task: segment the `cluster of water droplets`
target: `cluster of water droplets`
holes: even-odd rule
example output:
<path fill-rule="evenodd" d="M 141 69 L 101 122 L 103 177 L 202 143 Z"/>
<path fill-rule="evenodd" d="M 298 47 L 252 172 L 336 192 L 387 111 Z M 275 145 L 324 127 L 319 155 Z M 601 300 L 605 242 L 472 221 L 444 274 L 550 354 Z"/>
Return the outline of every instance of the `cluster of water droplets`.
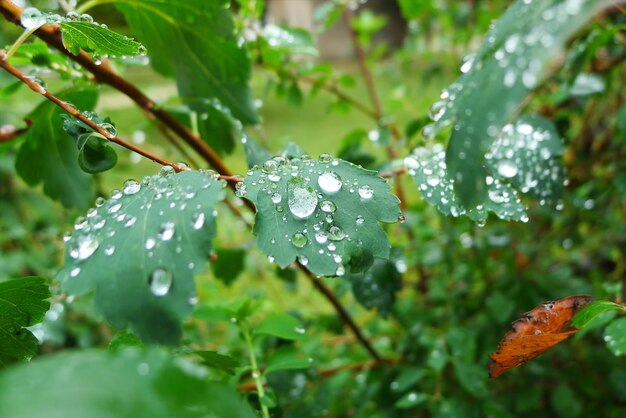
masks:
<path fill-rule="evenodd" d="M 114 190 L 108 200 L 101 197 L 96 198 L 95 206 L 86 212 L 86 216 L 77 218 L 73 232 L 64 236 L 67 251 L 66 274 L 61 276 L 62 283 L 75 279 L 79 280 L 83 270 L 90 267 L 88 261 L 98 253 L 99 257 L 110 258 L 113 264 L 125 264 L 120 258 L 127 257 L 127 251 L 134 251 L 144 257 L 143 266 L 155 266 L 147 272 L 146 283 L 153 295 L 161 297 L 168 294 L 174 283 L 175 272 L 167 265 L 166 260 L 185 256 L 182 252 L 183 240 L 196 231 L 202 234 L 209 233 L 203 229 L 207 223 L 208 215 L 207 210 L 211 210 L 198 195 L 216 183 L 220 184 L 219 199 L 223 194 L 224 180 L 216 180 L 216 174 L 210 170 L 201 173 L 187 172 L 181 174 L 197 175 L 200 180 L 185 185 L 174 180 L 174 169 L 166 165 L 158 175 L 145 177 L 139 182 L 131 179 L 124 183 L 122 190 Z M 192 273 L 196 267 L 194 261 L 189 261 L 186 266 Z M 139 259 L 130 261 L 137 264 Z M 95 271 L 90 269 L 90 277 Z"/>
<path fill-rule="evenodd" d="M 527 193 L 539 199 L 541 204 L 550 203 L 558 201 L 565 179 L 565 172 L 560 159 L 564 147 L 552 123 L 538 116 L 524 116 L 514 123 L 506 125 L 485 156 L 487 164 L 493 170 L 494 174 L 512 183 L 523 193 Z"/>
<path fill-rule="evenodd" d="M 446 154 L 442 144 L 435 144 L 429 148 L 416 148 L 409 157 L 405 158 L 404 162 L 409 174 L 413 176 L 424 199 L 439 209 L 442 213 L 456 217 L 466 214 L 480 226 L 485 224 L 489 211 L 494 212 L 499 218 L 507 220 L 511 219 L 526 222 L 528 218 L 525 212 L 525 208 L 515 190 L 510 186 L 496 177 L 488 176 L 485 180 L 488 190 L 488 200 L 471 208 L 464 208 L 458 200 L 454 188 L 454 180 L 449 178 L 445 160 Z"/>
<path fill-rule="evenodd" d="M 257 214 L 275 219 L 278 224 L 278 231 L 265 231 L 274 234 L 270 241 L 270 248 L 262 248 L 269 256 L 270 261 L 274 261 L 274 253 L 280 251 L 281 243 L 286 242 L 297 255 L 301 264 L 308 265 L 310 256 L 327 258 L 337 265 L 335 273 L 338 277 L 346 273 L 343 263 L 347 262 L 345 251 L 347 243 L 359 246 L 363 244 L 356 236 L 365 224 L 368 216 L 368 211 L 358 212 L 374 201 L 375 191 L 374 186 L 354 173 L 359 168 L 347 162 L 336 159 L 327 154 L 323 154 L 317 159 L 313 159 L 306 155 L 290 159 L 278 156 L 264 162 L 261 167 L 253 167 L 248 173 L 246 181 L 237 185 L 237 196 L 250 198 L 257 206 L 260 199 L 269 199 L 273 207 L 274 214 Z M 340 222 L 337 218 L 338 212 L 347 201 L 350 207 L 344 208 L 342 212 L 354 213 L 354 216 L 342 213 Z"/>

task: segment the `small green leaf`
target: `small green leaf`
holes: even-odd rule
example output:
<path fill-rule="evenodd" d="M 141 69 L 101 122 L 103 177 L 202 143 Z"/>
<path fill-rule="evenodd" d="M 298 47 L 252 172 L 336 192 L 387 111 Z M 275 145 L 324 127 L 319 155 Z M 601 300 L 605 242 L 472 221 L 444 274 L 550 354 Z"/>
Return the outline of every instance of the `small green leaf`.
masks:
<path fill-rule="evenodd" d="M 25 277 L 0 283 L 0 366 L 5 366 L 11 362 L 28 359 L 37 353 L 38 340 L 26 327 L 34 325 L 41 322 L 50 305 L 47 300 L 51 295 L 45 278 L 40 277 Z"/>
<path fill-rule="evenodd" d="M 259 326 L 254 329 L 255 334 L 269 335 L 289 340 L 300 340 L 304 338 L 305 330 L 297 319 L 290 315 L 286 314 L 272 314 L 265 319 Z"/>
<path fill-rule="evenodd" d="M 142 45 L 132 39 L 101 26 L 96 23 L 81 21 L 66 21 L 59 23 L 61 29 L 63 46 L 74 55 L 79 55 L 81 48 L 86 52 L 91 53 L 97 56 L 123 56 L 136 55 L 142 53 Z"/>
<path fill-rule="evenodd" d="M 615 320 L 608 325 L 605 330 L 604 335 L 604 340 L 607 346 L 616 356 L 620 356 L 626 354 L 626 317 L 622 317 Z"/>
<path fill-rule="evenodd" d="M 300 55 L 317 56 L 318 52 L 313 39 L 310 33 L 304 29 L 283 27 L 270 24 L 264 27 L 262 33 L 261 52 L 263 56 L 263 61 L 267 64 L 278 66 L 283 64 L 283 60 L 287 57 Z"/>
<path fill-rule="evenodd" d="M 363 273 L 357 274 L 349 274 L 345 277 L 352 283 L 352 290 L 357 300 L 367 309 L 377 308 L 381 316 L 386 317 L 392 308 L 396 298 L 396 293 L 402 288 L 402 278 L 393 261 L 377 259 L 371 267 Z"/>
<path fill-rule="evenodd" d="M 408 409 L 416 407 L 428 400 L 429 396 L 428 394 L 415 392 L 409 392 L 397 401 L 394 406 L 399 409 Z"/>
<path fill-rule="evenodd" d="M 263 164 L 267 160 L 272 158 L 272 154 L 265 148 L 258 144 L 258 142 L 251 137 L 246 137 L 246 139 L 243 143 L 246 156 L 246 160 L 249 168 L 253 168 L 255 166 Z"/>
<path fill-rule="evenodd" d="M 93 188 L 91 177 L 83 172 L 77 164 L 78 152 L 70 136 L 63 130 L 61 116 L 65 113 L 52 102 L 45 101 L 34 110 L 28 117 L 34 123 L 24 135 L 25 140 L 17 154 L 16 163 L 17 172 L 29 185 L 34 186 L 42 182 L 44 192 L 53 199 L 60 200 L 63 206 L 86 210 L 93 195 Z M 86 90 L 73 89 L 55 94 L 61 99 L 71 103 L 81 110 L 85 111 L 93 108 L 97 101 L 97 91 L 93 89 Z"/>
<path fill-rule="evenodd" d="M 312 361 L 309 359 L 302 358 L 295 347 L 291 345 L 283 346 L 276 350 L 270 357 L 267 363 L 267 366 L 264 372 L 265 375 L 278 371 L 285 370 L 291 370 L 308 368 Z"/>
<path fill-rule="evenodd" d="M 560 418 L 575 418 L 580 416 L 583 408 L 583 406 L 576 393 L 567 385 L 563 383 L 556 387 L 552 393 L 550 398 L 551 404 L 554 409 Z"/>
<path fill-rule="evenodd" d="M 215 369 L 223 371 L 229 374 L 234 374 L 234 369 L 240 366 L 238 361 L 230 356 L 221 354 L 217 352 L 213 351 L 205 351 L 201 350 L 192 352 L 203 359 L 202 364 Z"/>
<path fill-rule="evenodd" d="M 219 418 L 253 418 L 257 416 L 233 388 L 223 383 L 209 381 L 205 378 L 193 373 L 195 365 L 188 362 L 180 368 L 180 361 L 173 359 L 163 351 L 154 349 L 149 350 L 125 349 L 115 353 L 92 350 L 49 355 L 45 359 L 8 370 L 0 375 L 0 403 L 4 411 L 10 411 L 10 417 L 19 418 L 46 416 L 50 418 L 134 418 L 138 417 L 165 418 L 175 417 L 186 418 L 214 417 Z"/>
<path fill-rule="evenodd" d="M 215 179 L 213 173 L 189 171 L 174 174 L 171 167 L 165 167 L 159 175 L 144 178 L 141 183 L 131 180 L 126 182 L 122 191 L 114 191 L 108 201 L 96 202 L 97 207 L 88 211 L 87 216 L 77 220 L 74 233 L 66 243 L 65 265 L 58 276 L 64 289 L 73 294 L 82 294 L 95 289 L 95 306 L 115 326 L 123 328 L 129 325 L 143 340 L 174 344 L 180 336 L 180 320 L 190 315 L 195 299 L 194 274 L 205 269 L 211 247 L 211 240 L 215 232 L 214 204 L 223 197 L 224 182 Z"/>
<path fill-rule="evenodd" d="M 217 258 L 218 259 L 211 263 L 211 268 L 215 276 L 229 286 L 237 277 L 241 273 L 245 266 L 245 259 L 246 251 L 242 249 L 223 249 L 219 248 L 215 250 Z"/>
<path fill-rule="evenodd" d="M 79 149 L 78 163 L 81 168 L 84 171 L 91 174 L 99 173 L 111 169 L 117 162 L 117 155 L 114 149 L 108 145 L 109 141 L 98 135 L 92 134 L 82 134 L 87 137 L 80 141 L 84 144 Z"/>
<path fill-rule="evenodd" d="M 605 312 L 610 311 L 619 310 L 626 311 L 626 307 L 609 301 L 595 301 L 587 306 L 575 315 L 572 321 L 572 325 L 577 328 L 582 328 L 586 327 L 589 323 L 597 317 Z"/>
<path fill-rule="evenodd" d="M 375 172 L 363 169 L 343 160 L 335 159 L 324 153 L 319 160 L 313 160 L 306 156 L 289 160 L 279 156 L 267 161 L 260 167 L 253 168 L 243 183 L 239 183 L 238 194 L 252 201 L 257 209 L 254 231 L 259 247 L 282 267 L 289 265 L 298 257 L 299 261 L 315 274 L 329 276 L 345 274 L 345 267 L 353 262 L 367 260 L 369 266 L 375 258 L 389 257 L 390 244 L 379 222 L 395 223 L 401 214 L 396 197 L 389 192 L 390 185 Z"/>

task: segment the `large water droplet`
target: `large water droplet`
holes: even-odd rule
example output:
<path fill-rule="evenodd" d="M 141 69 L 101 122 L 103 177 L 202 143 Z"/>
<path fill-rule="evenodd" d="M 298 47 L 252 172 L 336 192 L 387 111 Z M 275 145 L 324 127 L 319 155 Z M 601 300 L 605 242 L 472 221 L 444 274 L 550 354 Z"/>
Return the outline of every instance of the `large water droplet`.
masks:
<path fill-rule="evenodd" d="M 141 189 L 141 185 L 137 181 L 130 179 L 132 180 L 128 180 L 124 183 L 123 192 L 124 194 L 128 195 L 132 195 L 136 193 Z"/>
<path fill-rule="evenodd" d="M 339 175 L 333 172 L 323 172 L 318 178 L 318 184 L 322 190 L 328 193 L 334 193 L 340 190 L 342 186 L 342 181 Z"/>
<path fill-rule="evenodd" d="M 345 237 L 345 233 L 340 227 L 336 226 L 331 226 L 328 231 L 328 238 L 334 241 L 340 241 L 344 239 Z"/>
<path fill-rule="evenodd" d="M 45 24 L 46 23 L 46 19 L 45 15 L 35 8 L 32 7 L 24 9 L 20 18 L 20 22 L 24 28 L 29 29 L 35 29 Z"/>
<path fill-rule="evenodd" d="M 156 296 L 163 296 L 167 294 L 170 290 L 173 282 L 172 274 L 168 271 L 162 268 L 157 268 L 150 274 L 149 279 L 149 284 L 151 292 Z"/>
<path fill-rule="evenodd" d="M 282 195 L 279 193 L 277 192 L 272 194 L 271 199 L 274 204 L 279 204 L 282 200 Z"/>
<path fill-rule="evenodd" d="M 332 201 L 326 200 L 322 202 L 320 206 L 322 211 L 328 213 L 334 213 L 336 210 L 336 206 Z"/>
<path fill-rule="evenodd" d="M 368 185 L 362 185 L 358 190 L 359 196 L 363 199 L 368 200 L 372 198 L 374 194 L 374 192 L 372 188 Z"/>
<path fill-rule="evenodd" d="M 82 235 L 77 238 L 77 243 L 76 252 L 73 251 L 69 254 L 74 258 L 76 258 L 80 260 L 84 260 L 88 258 L 96 251 L 99 246 L 99 242 L 94 236 L 90 235 Z"/>
<path fill-rule="evenodd" d="M 318 201 L 317 195 L 314 189 L 301 177 L 294 177 L 288 181 L 288 206 L 292 214 L 297 218 L 304 219 L 310 216 L 316 209 Z"/>

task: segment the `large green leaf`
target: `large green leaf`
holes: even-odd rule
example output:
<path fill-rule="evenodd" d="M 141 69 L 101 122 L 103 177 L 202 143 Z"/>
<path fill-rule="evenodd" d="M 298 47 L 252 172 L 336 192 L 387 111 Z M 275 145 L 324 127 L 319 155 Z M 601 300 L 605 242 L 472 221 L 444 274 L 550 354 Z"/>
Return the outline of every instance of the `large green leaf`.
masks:
<path fill-rule="evenodd" d="M 345 274 L 345 265 L 351 265 L 353 271 L 362 270 L 373 262 L 374 257 L 385 258 L 389 256 L 390 244 L 379 222 L 395 223 L 401 214 L 396 197 L 389 193 L 390 187 L 388 183 L 373 172 L 323 154 L 318 161 L 305 156 L 288 160 L 283 157 L 276 157 L 250 170 L 244 182 L 238 187 L 239 195 L 246 197 L 256 205 L 257 211 L 254 232 L 261 250 L 283 267 L 295 261 L 296 257 L 313 273 L 328 276 Z"/>
<path fill-rule="evenodd" d="M 235 390 L 222 383 L 208 381 L 197 373 L 193 375 L 185 371 L 194 368 L 190 363 L 184 369 L 161 350 L 142 351 L 137 349 L 126 349 L 116 353 L 92 350 L 54 355 L 28 365 L 13 368 L 0 375 L 0 415 L 15 418 L 27 418 L 44 416 L 50 418 L 133 418 L 140 417 L 163 418 L 198 418 L 205 417 L 228 418 L 252 418 L 256 416 Z"/>
<path fill-rule="evenodd" d="M 600 315 L 606 312 L 617 310 L 626 311 L 626 306 L 621 305 L 610 301 L 595 301 L 584 308 L 573 317 L 572 321 L 572 325 L 577 328 L 583 328 Z"/>
<path fill-rule="evenodd" d="M 114 56 L 136 55 L 142 52 L 142 45 L 132 39 L 103 27 L 97 23 L 82 21 L 65 21 L 58 24 L 61 29 L 63 46 L 72 54 L 79 55 L 81 48 L 88 53 L 92 53 L 97 56 Z"/>
<path fill-rule="evenodd" d="M 468 209 L 462 205 L 454 190 L 454 183 L 449 177 L 445 160 L 445 152 L 439 143 L 430 148 L 418 148 L 414 150 L 412 155 L 406 158 L 405 162 L 418 187 L 423 198 L 443 213 L 455 217 L 466 214 L 481 225 L 485 222 L 489 211 L 494 212 L 500 219 L 527 221 L 526 208 L 521 202 L 517 192 L 507 183 L 489 175 L 486 179 L 488 186 L 488 195 L 486 199 Z"/>
<path fill-rule="evenodd" d="M 18 173 L 29 185 L 34 186 L 42 182 L 44 192 L 53 199 L 60 200 L 63 206 L 86 210 L 93 195 L 93 188 L 90 176 L 84 173 L 77 163 L 78 151 L 72 138 L 63 130 L 61 116 L 64 112 L 53 103 L 46 101 L 39 105 L 28 117 L 33 123 L 29 130 L 24 134 L 25 140 L 17 154 L 16 163 L 16 169 Z M 61 99 L 71 103 L 82 111 L 94 109 L 97 99 L 96 89 L 83 90 L 73 89 L 55 94 Z"/>
<path fill-rule="evenodd" d="M 554 58 L 559 57 L 568 39 L 597 12 L 615 1 L 597 0 L 561 1 L 557 0 L 535 1 L 517 0 L 494 25 L 477 54 L 468 58 L 460 68 L 464 74 L 442 93 L 442 101 L 435 103 L 431 112 L 436 123 L 428 131 L 433 134 L 449 126 L 453 126 L 446 157 L 450 178 L 455 180 L 454 189 L 462 204 L 467 207 L 478 205 L 487 198 L 488 188 L 484 180 L 490 174 L 485 167 L 485 155 L 505 125 L 520 107 L 525 97 L 543 81 L 554 66 Z"/>
<path fill-rule="evenodd" d="M 0 367 L 12 362 L 32 357 L 37 351 L 38 341 L 30 331 L 24 328 L 41 322 L 50 305 L 47 300 L 51 295 L 45 279 L 41 277 L 26 277 L 0 283 Z"/>
<path fill-rule="evenodd" d="M 88 211 L 86 217 L 77 219 L 74 232 L 66 243 L 65 265 L 58 276 L 64 289 L 73 294 L 81 294 L 95 289 L 95 305 L 113 325 L 120 327 L 131 326 L 143 340 L 174 344 L 180 337 L 180 320 L 190 315 L 195 299 L 194 273 L 204 270 L 211 247 L 211 240 L 215 233 L 214 204 L 223 197 L 224 182 L 216 180 L 212 173 L 189 171 L 174 174 L 170 167 L 165 167 L 159 175 L 144 178 L 141 183 L 131 180 L 126 182 L 122 191 L 114 191 L 109 201 L 96 203 L 97 207 Z"/>
<path fill-rule="evenodd" d="M 202 99 L 215 99 L 231 110 L 236 118 L 247 124 L 258 122 L 248 83 L 250 76 L 250 62 L 243 45 L 238 45 L 230 12 L 226 7 L 228 2 L 224 0 L 206 1 L 202 0 L 119 0 L 117 6 L 125 16 L 133 33 L 137 35 L 148 48 L 151 62 L 157 71 L 176 78 L 180 96 L 189 101 L 189 106 L 200 114 L 214 106 L 210 103 L 203 104 Z"/>

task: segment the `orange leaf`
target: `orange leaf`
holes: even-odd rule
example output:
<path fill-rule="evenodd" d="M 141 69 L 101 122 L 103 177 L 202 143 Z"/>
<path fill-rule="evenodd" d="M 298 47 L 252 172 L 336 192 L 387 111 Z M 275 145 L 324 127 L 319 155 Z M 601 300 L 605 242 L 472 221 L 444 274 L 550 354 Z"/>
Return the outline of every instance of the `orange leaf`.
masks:
<path fill-rule="evenodd" d="M 552 302 L 547 302 L 524 314 L 512 324 L 513 330 L 507 333 L 504 337 L 495 353 L 490 354 L 491 361 L 489 365 L 489 377 L 493 378 L 497 377 L 508 369 L 516 367 L 538 356 L 574 335 L 579 330 L 571 326 L 571 319 L 578 311 L 589 303 L 591 297 L 587 295 L 581 296 L 572 296 Z"/>

